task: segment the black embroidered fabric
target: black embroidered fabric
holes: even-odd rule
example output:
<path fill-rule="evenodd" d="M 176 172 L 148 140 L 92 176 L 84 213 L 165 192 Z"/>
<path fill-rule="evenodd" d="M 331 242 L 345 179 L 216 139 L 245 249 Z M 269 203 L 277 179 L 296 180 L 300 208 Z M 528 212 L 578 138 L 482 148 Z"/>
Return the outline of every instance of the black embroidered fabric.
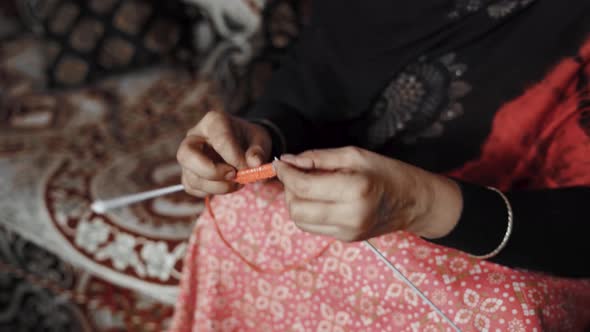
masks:
<path fill-rule="evenodd" d="M 413 142 L 419 137 L 433 137 L 440 136 L 444 129 L 443 122 L 449 121 L 459 116 L 464 112 L 460 99 L 470 91 L 471 86 L 461 79 L 467 69 L 466 65 L 455 62 L 455 53 L 450 53 L 438 59 L 430 61 L 424 59 L 405 68 L 392 80 L 381 94 L 376 104 L 369 114 L 369 125 L 367 133 L 367 145 L 371 147 L 379 147 L 395 136 L 401 135 L 407 143 Z"/>

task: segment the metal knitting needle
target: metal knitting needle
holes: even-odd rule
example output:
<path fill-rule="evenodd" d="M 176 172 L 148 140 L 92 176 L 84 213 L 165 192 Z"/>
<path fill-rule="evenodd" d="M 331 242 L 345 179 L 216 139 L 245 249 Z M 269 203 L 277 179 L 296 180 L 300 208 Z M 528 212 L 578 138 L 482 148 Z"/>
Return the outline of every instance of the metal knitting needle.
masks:
<path fill-rule="evenodd" d="M 142 192 L 135 194 L 123 196 L 108 200 L 98 200 L 92 203 L 91 208 L 95 213 L 104 213 L 108 210 L 116 208 L 133 204 L 142 201 L 158 197 L 177 192 L 183 191 L 184 189 L 183 185 L 180 184 L 153 190 Z"/>
<path fill-rule="evenodd" d="M 407 286 L 411 288 L 413 292 L 417 295 L 427 304 L 445 321 L 457 332 L 462 332 L 457 325 L 447 316 L 443 313 L 441 309 L 436 306 L 429 298 L 424 295 L 420 289 L 416 286 L 398 269 L 394 265 L 372 244 L 367 240 L 364 241 L 364 243 L 374 254 L 394 272 Z"/>
<path fill-rule="evenodd" d="M 142 201 L 185 190 L 182 184 L 157 189 L 119 197 L 107 200 L 97 200 L 90 205 L 93 212 L 101 214 L 112 209 L 130 205 Z M 235 182 L 244 184 L 265 179 L 276 176 L 274 172 L 268 172 L 269 164 L 253 168 L 239 171 L 236 176 Z M 278 160 L 275 156 L 274 160 Z M 260 176 L 256 176 L 255 172 Z"/>

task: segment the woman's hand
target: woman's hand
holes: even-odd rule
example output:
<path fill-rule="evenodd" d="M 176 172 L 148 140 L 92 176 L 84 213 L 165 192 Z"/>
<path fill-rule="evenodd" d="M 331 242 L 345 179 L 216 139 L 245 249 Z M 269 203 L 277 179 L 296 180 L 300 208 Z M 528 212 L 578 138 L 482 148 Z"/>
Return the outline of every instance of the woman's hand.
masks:
<path fill-rule="evenodd" d="M 354 147 L 309 151 L 296 156 L 287 155 L 274 163 L 277 173 L 285 188 L 287 205 L 292 219 L 304 231 L 331 236 L 344 241 L 352 241 L 363 240 L 398 230 L 404 230 L 429 238 L 441 237 L 449 233 L 458 221 L 462 207 L 462 197 L 458 185 L 450 179 L 430 173 L 402 162 Z"/>
<path fill-rule="evenodd" d="M 177 156 L 178 161 L 182 167 L 182 183 L 188 194 L 201 197 L 211 194 L 224 194 L 237 190 L 240 186 L 232 181 L 236 175 L 236 171 L 241 169 L 259 166 L 270 159 L 271 147 L 271 139 L 266 129 L 260 126 L 224 113 L 212 111 L 206 114 L 196 126 L 189 130 L 185 138 L 178 149 Z"/>

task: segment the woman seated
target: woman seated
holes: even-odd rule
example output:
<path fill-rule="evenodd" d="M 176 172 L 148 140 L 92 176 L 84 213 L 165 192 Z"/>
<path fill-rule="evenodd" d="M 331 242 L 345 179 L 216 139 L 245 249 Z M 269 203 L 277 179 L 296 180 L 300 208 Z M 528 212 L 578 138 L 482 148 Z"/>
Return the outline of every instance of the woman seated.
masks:
<path fill-rule="evenodd" d="M 371 239 L 388 258 L 400 265 L 462 330 L 581 330 L 589 325 L 590 283 L 579 278 L 590 278 L 590 220 L 584 204 L 590 201 L 590 2 L 586 0 L 417 1 L 323 1 L 313 1 L 312 22 L 274 75 L 263 96 L 244 119 L 212 111 L 190 130 L 177 152 L 187 193 L 201 197 L 231 193 L 241 188 L 232 181 L 238 170 L 258 166 L 280 156 L 273 164 L 285 190 L 267 183 L 269 196 L 258 206 L 255 192 L 265 187 L 253 187 L 213 200 L 212 214 L 205 215 L 195 229 L 186 263 L 184 281 L 173 329 L 198 331 L 210 329 L 289 330 L 389 330 L 449 328 L 403 288 L 390 272 L 356 242 Z M 248 236 L 263 241 L 246 253 Z M 291 220 L 301 231 L 288 231 Z"/>

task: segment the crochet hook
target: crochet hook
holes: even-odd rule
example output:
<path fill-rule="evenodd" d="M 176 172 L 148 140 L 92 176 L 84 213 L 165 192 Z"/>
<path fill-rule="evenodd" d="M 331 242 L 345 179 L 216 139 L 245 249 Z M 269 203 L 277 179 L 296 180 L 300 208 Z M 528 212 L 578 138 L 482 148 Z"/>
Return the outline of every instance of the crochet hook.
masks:
<path fill-rule="evenodd" d="M 107 200 L 98 200 L 92 203 L 91 208 L 95 213 L 102 214 L 109 210 L 120 207 L 126 206 L 143 201 L 185 190 L 182 184 L 171 186 L 124 196 L 119 197 Z M 234 180 L 234 182 L 241 184 L 246 184 L 272 178 L 276 176 L 272 163 L 268 163 L 258 167 L 238 171 Z"/>

